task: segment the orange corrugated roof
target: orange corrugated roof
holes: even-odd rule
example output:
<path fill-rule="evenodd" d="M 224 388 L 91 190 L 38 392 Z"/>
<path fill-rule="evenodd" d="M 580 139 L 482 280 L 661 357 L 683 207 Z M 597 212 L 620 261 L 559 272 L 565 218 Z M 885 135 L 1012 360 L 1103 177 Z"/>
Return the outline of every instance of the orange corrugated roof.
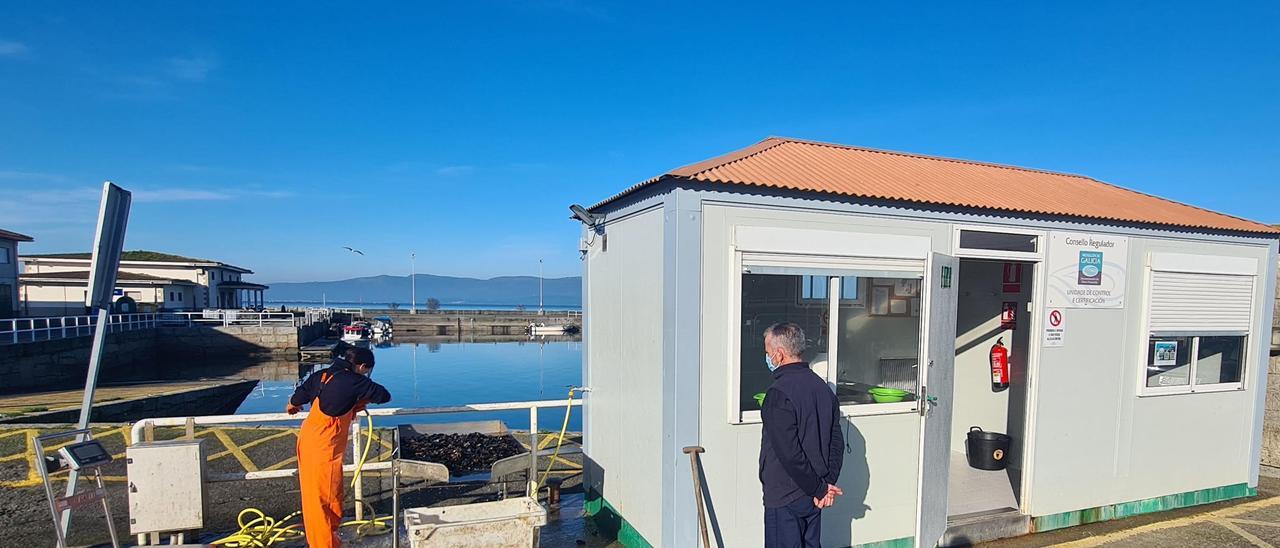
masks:
<path fill-rule="evenodd" d="M 640 183 L 596 205 L 592 210 L 659 181 L 677 179 L 823 193 L 862 198 L 1102 220 L 1253 233 L 1280 234 L 1280 229 L 1115 186 L 1084 176 L 1010 166 L 777 137 L 770 137 L 749 147 L 677 169 Z"/>

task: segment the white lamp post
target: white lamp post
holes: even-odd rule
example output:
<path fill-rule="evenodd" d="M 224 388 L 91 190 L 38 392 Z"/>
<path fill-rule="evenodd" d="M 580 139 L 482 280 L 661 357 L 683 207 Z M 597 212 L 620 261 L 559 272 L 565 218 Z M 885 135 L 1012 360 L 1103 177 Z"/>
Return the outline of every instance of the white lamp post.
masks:
<path fill-rule="evenodd" d="M 411 307 L 410 314 L 416 314 L 416 253 L 411 252 Z"/>

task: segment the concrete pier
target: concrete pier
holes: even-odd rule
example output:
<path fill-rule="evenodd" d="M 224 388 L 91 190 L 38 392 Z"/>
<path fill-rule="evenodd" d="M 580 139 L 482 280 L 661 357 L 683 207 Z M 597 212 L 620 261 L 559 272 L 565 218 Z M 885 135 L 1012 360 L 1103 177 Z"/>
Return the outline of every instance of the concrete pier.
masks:
<path fill-rule="evenodd" d="M 429 335 L 483 334 L 490 335 L 517 335 L 525 333 L 530 323 L 544 323 L 550 325 L 564 325 L 581 326 L 581 314 L 576 312 L 570 313 L 561 311 L 539 314 L 535 311 L 505 311 L 473 310 L 469 311 L 455 310 L 419 311 L 414 315 L 405 310 L 365 310 L 364 314 L 366 318 L 381 316 L 391 317 L 394 323 L 396 334 Z"/>
<path fill-rule="evenodd" d="M 142 416 L 157 417 L 164 416 L 233 413 L 248 394 L 258 384 L 258 380 L 224 379 L 178 382 L 155 382 L 101 386 L 97 391 L 92 416 L 93 422 L 108 422 L 130 420 Z M 79 418 L 82 392 L 79 388 L 0 397 L 0 423 L 46 424 L 75 422 Z"/>

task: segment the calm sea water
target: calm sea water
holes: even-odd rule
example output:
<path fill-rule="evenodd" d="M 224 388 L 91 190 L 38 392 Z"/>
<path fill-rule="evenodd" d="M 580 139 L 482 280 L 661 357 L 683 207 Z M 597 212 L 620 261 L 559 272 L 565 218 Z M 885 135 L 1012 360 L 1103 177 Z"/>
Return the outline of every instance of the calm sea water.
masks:
<path fill-rule="evenodd" d="M 381 407 L 424 407 L 496 402 L 519 401 L 567 398 L 568 385 L 581 385 L 581 342 L 564 340 L 507 342 L 410 342 L 402 340 L 373 348 L 377 363 L 372 379 L 389 388 L 393 400 Z M 527 429 L 529 421 L 528 410 L 494 412 L 478 412 L 444 415 L 377 417 L 375 423 L 382 426 L 410 423 L 430 423 L 497 419 L 505 422 L 510 429 Z M 261 381 L 259 387 L 241 404 L 237 414 L 281 412 L 298 381 L 294 378 Z M 545 430 L 559 429 L 565 413 L 562 407 L 542 410 L 539 415 L 539 428 Z M 570 430 L 581 431 L 581 408 L 572 412 Z"/>

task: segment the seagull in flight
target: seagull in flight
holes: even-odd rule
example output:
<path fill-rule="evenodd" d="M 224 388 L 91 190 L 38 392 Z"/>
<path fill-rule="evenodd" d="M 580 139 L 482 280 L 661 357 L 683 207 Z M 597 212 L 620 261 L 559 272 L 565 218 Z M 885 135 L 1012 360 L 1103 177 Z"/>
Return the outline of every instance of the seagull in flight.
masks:
<path fill-rule="evenodd" d="M 362 251 L 353 248 L 348 246 L 343 246 L 344 249 L 362 256 L 365 255 Z"/>

